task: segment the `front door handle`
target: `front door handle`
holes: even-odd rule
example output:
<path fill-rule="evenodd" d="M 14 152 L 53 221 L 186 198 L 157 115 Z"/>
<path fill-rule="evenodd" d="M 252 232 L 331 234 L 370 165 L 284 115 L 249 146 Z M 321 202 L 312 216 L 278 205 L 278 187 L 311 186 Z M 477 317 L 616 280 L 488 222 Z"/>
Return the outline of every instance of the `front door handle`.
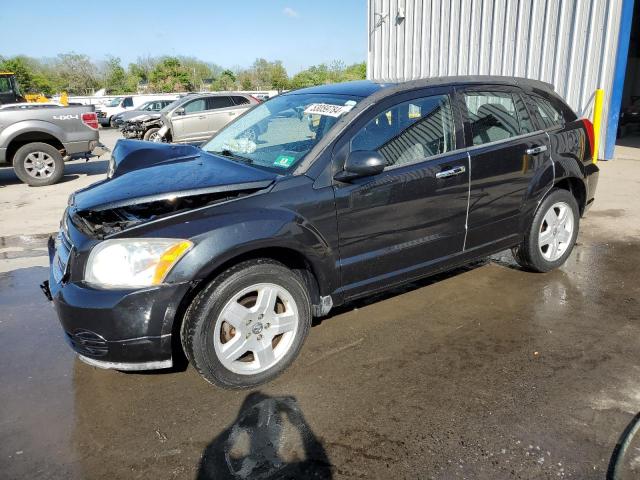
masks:
<path fill-rule="evenodd" d="M 547 151 L 547 146 L 543 145 L 539 146 L 538 146 L 527 149 L 526 152 L 527 155 L 536 155 L 543 152 Z"/>
<path fill-rule="evenodd" d="M 439 179 L 443 178 L 447 178 L 462 174 L 462 173 L 466 172 L 466 167 L 464 166 L 458 166 L 458 167 L 440 172 L 436 173 L 436 178 Z"/>

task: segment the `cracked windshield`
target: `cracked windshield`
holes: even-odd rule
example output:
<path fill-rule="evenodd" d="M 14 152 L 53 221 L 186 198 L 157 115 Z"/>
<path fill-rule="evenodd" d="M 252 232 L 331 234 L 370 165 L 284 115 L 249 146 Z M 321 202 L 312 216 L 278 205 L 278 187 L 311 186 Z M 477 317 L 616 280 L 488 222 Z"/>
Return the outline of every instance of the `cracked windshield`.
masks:
<path fill-rule="evenodd" d="M 224 156 L 260 167 L 286 172 L 300 162 L 311 149 L 333 126 L 339 118 L 349 112 L 361 98 L 347 95 L 309 94 L 290 94 L 279 96 L 258 106 L 222 131 L 201 148 L 206 151 Z"/>

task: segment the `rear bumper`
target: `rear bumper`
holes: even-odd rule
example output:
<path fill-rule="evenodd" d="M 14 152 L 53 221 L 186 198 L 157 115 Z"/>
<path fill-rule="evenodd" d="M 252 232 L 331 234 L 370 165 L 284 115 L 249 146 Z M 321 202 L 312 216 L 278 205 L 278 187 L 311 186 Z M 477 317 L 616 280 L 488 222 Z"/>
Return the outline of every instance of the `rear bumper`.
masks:
<path fill-rule="evenodd" d="M 585 215 L 592 205 L 595 199 L 595 190 L 596 192 L 599 176 L 599 168 L 594 164 L 588 164 L 585 170 L 586 201 L 582 214 Z"/>

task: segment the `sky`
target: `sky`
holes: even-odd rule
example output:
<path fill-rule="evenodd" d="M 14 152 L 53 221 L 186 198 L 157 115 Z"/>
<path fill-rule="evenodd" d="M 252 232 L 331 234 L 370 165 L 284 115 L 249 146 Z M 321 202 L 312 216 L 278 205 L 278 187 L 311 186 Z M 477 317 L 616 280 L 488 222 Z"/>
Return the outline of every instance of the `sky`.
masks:
<path fill-rule="evenodd" d="M 119 57 L 125 65 L 141 56 L 178 55 L 191 56 L 229 68 L 249 66 L 257 57 L 282 61 L 291 75 L 309 66 L 338 59 L 348 64 L 366 60 L 367 49 L 366 0 L 227 0 L 191 1 L 139 0 L 79 1 L 31 0 L 27 2 L 8 2 L 0 11 L 0 30 L 5 41 L 0 43 L 0 56 L 23 54 L 38 58 L 54 57 L 58 54 L 72 52 L 86 54 L 96 61 L 105 60 L 108 55 Z"/>

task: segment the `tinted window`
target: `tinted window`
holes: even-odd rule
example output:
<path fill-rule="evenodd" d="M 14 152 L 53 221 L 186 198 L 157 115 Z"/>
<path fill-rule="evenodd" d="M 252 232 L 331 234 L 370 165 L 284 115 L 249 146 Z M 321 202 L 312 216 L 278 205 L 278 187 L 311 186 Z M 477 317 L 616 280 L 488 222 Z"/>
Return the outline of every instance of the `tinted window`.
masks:
<path fill-rule="evenodd" d="M 208 97 L 208 109 L 217 109 L 230 107 L 234 105 L 230 97 L 222 96 L 218 96 L 214 97 Z"/>
<path fill-rule="evenodd" d="M 233 96 L 232 98 L 235 104 L 238 105 L 248 104 L 250 103 L 248 99 L 244 97 L 240 96 Z"/>
<path fill-rule="evenodd" d="M 12 93 L 12 90 L 10 80 L 8 77 L 0 77 L 0 93 L 4 93 L 4 94 L 8 93 Z"/>
<path fill-rule="evenodd" d="M 185 112 L 186 114 L 204 111 L 206 108 L 206 99 L 204 98 L 199 98 L 188 103 L 184 106 Z"/>
<path fill-rule="evenodd" d="M 562 113 L 547 100 L 537 95 L 531 95 L 532 99 L 543 128 L 550 128 L 556 126 L 563 126 L 565 122 Z"/>
<path fill-rule="evenodd" d="M 130 97 L 126 97 L 123 101 L 123 107 L 129 107 L 133 106 L 133 99 Z"/>
<path fill-rule="evenodd" d="M 505 139 L 533 131 L 532 125 L 523 102 L 517 94 L 506 92 L 481 92 L 472 91 L 464 94 L 472 136 L 473 145 L 479 145 Z"/>
<path fill-rule="evenodd" d="M 351 151 L 362 150 L 377 150 L 383 157 L 389 166 L 405 164 L 421 161 L 429 157 L 450 151 L 455 148 L 454 142 L 455 132 L 449 96 L 445 95 L 438 95 L 413 100 L 399 104 L 368 122 L 354 137 L 351 142 Z"/>

